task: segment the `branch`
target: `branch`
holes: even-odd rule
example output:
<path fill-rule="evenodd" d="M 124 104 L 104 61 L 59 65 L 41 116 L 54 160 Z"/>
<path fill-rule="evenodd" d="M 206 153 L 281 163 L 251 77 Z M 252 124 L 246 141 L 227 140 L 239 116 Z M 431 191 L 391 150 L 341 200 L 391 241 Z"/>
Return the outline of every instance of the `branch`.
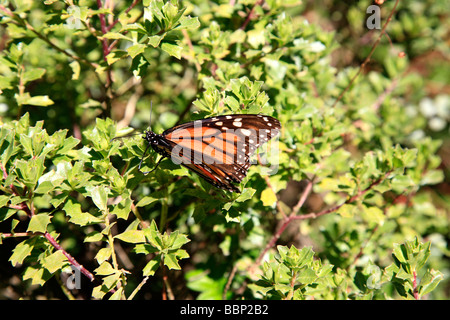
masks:
<path fill-rule="evenodd" d="M 309 181 L 308 185 L 303 192 L 298 203 L 294 208 L 296 211 L 293 210 L 291 214 L 287 217 L 280 222 L 282 222 L 280 226 L 269 242 L 256 260 L 254 265 L 249 267 L 251 268 L 257 265 L 259 265 L 267 251 L 273 247 L 274 247 L 277 241 L 280 237 L 286 228 L 292 221 L 297 220 L 315 219 L 316 218 L 336 211 L 340 209 L 343 205 L 352 203 L 354 202 L 369 191 L 374 187 L 384 181 L 391 172 L 392 171 L 388 171 L 384 176 L 378 179 L 373 182 L 365 189 L 358 192 L 358 193 L 351 197 L 341 204 L 324 210 L 317 213 L 312 213 L 301 215 L 297 215 L 302 205 L 303 205 L 312 189 L 312 185 L 313 181 Z"/>
<path fill-rule="evenodd" d="M 106 108 L 106 116 L 111 117 L 111 111 L 112 107 L 111 100 L 113 96 L 111 91 L 112 79 L 111 69 L 109 66 L 106 71 L 106 82 L 105 86 L 106 92 L 105 98 Z M 103 59 L 107 64 L 107 56 L 110 52 L 109 44 L 108 39 L 105 38 L 101 39 L 103 51 Z M 99 15 L 101 26 L 101 30 L 103 35 L 108 32 L 108 28 L 106 24 L 105 14 L 101 14 Z M 102 9 L 103 5 L 101 0 L 97 0 L 98 9 Z"/>
<path fill-rule="evenodd" d="M 32 32 L 39 38 L 56 50 L 61 53 L 72 59 L 82 63 L 90 67 L 95 70 L 99 65 L 82 58 L 70 53 L 63 49 L 59 47 L 52 42 L 44 35 L 39 32 L 30 24 L 19 16 L 15 14 L 4 6 L 0 4 L 0 10 L 2 11 L 11 18 L 17 20 L 24 27 Z"/>
<path fill-rule="evenodd" d="M 361 65 L 358 71 L 347 86 L 341 93 L 334 103 L 333 103 L 332 107 L 335 107 L 339 101 L 343 98 L 344 94 L 348 91 L 353 84 L 356 79 L 365 67 L 369 62 L 376 48 L 380 42 L 382 37 L 385 33 L 387 27 L 392 18 L 393 15 L 400 0 L 396 0 L 396 1 L 392 10 L 377 39 L 373 45 L 371 50 L 369 54 Z"/>
<path fill-rule="evenodd" d="M 66 251 L 62 248 L 60 244 L 58 244 L 56 240 L 47 232 L 44 232 L 44 237 L 51 243 L 54 248 L 61 251 L 67 258 L 69 262 L 83 274 L 92 282 L 96 279 L 95 278 L 93 274 L 91 273 L 79 263 Z"/>
<path fill-rule="evenodd" d="M 134 8 L 140 1 L 141 0 L 134 0 L 132 4 L 125 10 L 125 14 L 126 14 Z M 117 19 L 113 21 L 106 29 L 109 32 L 119 21 L 119 19 Z"/>
<path fill-rule="evenodd" d="M 246 19 L 242 25 L 239 29 L 244 30 L 250 21 L 253 17 L 256 6 L 259 6 L 263 4 L 264 0 L 258 0 L 254 5 L 248 14 L 246 18 Z"/>
<path fill-rule="evenodd" d="M 43 235 L 56 250 L 60 250 L 67 258 L 69 262 L 88 278 L 91 282 L 95 280 L 95 276 L 85 268 L 65 250 L 61 246 L 47 231 Z M 25 211 L 27 215 L 31 218 L 34 214 L 34 209 L 32 203 L 30 208 L 25 201 L 14 206 L 10 205 L 11 208 Z M 2 238 L 17 236 L 31 236 L 42 235 L 41 233 L 36 233 L 26 232 L 24 233 L 20 233 L 2 234 Z M 3 177 L 5 180 L 8 176 L 6 169 L 0 161 L 0 167 L 3 172 Z M 21 196 L 18 192 L 13 185 L 10 185 L 12 192 L 15 196 Z"/>

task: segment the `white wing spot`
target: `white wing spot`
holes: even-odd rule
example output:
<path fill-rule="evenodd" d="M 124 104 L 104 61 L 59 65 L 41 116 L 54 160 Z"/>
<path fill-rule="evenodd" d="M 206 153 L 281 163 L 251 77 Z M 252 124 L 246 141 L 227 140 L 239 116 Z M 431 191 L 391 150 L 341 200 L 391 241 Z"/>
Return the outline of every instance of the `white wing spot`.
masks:
<path fill-rule="evenodd" d="M 234 121 L 233 124 L 233 126 L 237 127 L 241 127 L 242 125 L 243 124 L 239 121 Z"/>
<path fill-rule="evenodd" d="M 246 129 L 241 129 L 242 134 L 246 136 L 250 136 L 251 135 L 251 131 Z"/>
<path fill-rule="evenodd" d="M 221 121 L 219 121 L 214 123 L 216 124 L 214 125 L 221 126 L 223 125 L 223 122 Z"/>

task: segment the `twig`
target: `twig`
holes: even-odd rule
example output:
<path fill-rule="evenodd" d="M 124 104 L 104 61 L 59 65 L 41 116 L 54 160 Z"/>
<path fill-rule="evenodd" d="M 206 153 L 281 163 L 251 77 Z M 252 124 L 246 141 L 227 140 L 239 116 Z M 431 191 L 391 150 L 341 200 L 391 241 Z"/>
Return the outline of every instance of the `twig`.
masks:
<path fill-rule="evenodd" d="M 88 278 L 91 282 L 95 280 L 95 276 L 85 268 L 65 250 L 57 242 L 48 232 L 43 233 L 43 235 L 56 250 L 60 250 L 65 255 L 69 262 Z M 34 215 L 34 208 L 32 204 L 28 208 L 26 201 L 14 206 L 10 205 L 10 207 L 15 209 L 24 211 L 30 218 Z M 30 233 L 26 232 L 26 235 L 24 233 L 16 234 L 18 233 L 6 234 L 6 236 L 31 236 L 42 235 L 41 233 Z M 3 177 L 5 180 L 8 176 L 6 169 L 0 161 L 0 167 L 3 172 Z M 16 196 L 21 196 L 14 187 L 12 184 L 11 187 L 12 193 Z M 4 235 L 1 236 L 4 237 Z"/>
<path fill-rule="evenodd" d="M 21 25 L 35 34 L 39 38 L 56 50 L 61 53 L 72 59 L 82 63 L 90 67 L 95 70 L 99 65 L 71 53 L 70 53 L 63 49 L 59 47 L 52 42 L 44 35 L 39 32 L 30 24 L 19 16 L 15 14 L 11 11 L 2 5 L 0 5 L 0 10 L 2 11 L 10 17 L 20 22 Z"/>
<path fill-rule="evenodd" d="M 197 72 L 199 72 L 201 71 L 201 67 L 198 61 L 196 61 L 195 57 L 195 53 L 193 45 L 188 33 L 184 28 L 182 31 L 182 33 L 188 45 L 190 53 L 192 56 Z"/>
<path fill-rule="evenodd" d="M 111 93 L 112 79 L 111 69 L 109 66 L 106 71 L 106 82 L 105 86 L 106 92 L 105 98 L 106 108 L 106 116 L 111 117 L 111 111 L 112 107 L 111 100 L 113 96 L 112 91 Z M 108 39 L 104 38 L 101 40 L 103 49 L 103 59 L 107 64 L 107 56 L 110 52 Z M 106 23 L 105 14 L 100 14 L 99 17 L 101 25 L 101 30 L 103 35 L 107 33 L 108 31 Z M 103 6 L 101 0 L 97 0 L 97 5 L 100 10 Z"/>
<path fill-rule="evenodd" d="M 231 285 L 233 279 L 237 270 L 237 264 L 235 264 L 232 269 L 229 276 L 226 284 L 222 294 L 222 299 L 225 300 L 226 300 L 226 296 L 229 289 Z"/>
<path fill-rule="evenodd" d="M 132 300 L 136 294 L 142 287 L 147 281 L 149 277 L 147 275 L 141 282 L 130 295 L 127 299 L 128 300 Z"/>
<path fill-rule="evenodd" d="M 393 8 L 384 25 L 377 39 L 373 45 L 370 52 L 364 61 L 361 65 L 358 71 L 353 77 L 350 82 L 335 101 L 331 107 L 335 107 L 339 101 L 343 98 L 344 94 L 348 91 L 353 84 L 356 79 L 365 67 L 369 62 L 376 48 L 380 42 L 382 37 L 385 33 L 387 27 L 392 18 L 393 15 L 400 0 L 396 0 L 396 1 Z"/>
<path fill-rule="evenodd" d="M 92 282 L 96 279 L 92 273 L 91 273 L 73 258 L 68 252 L 63 249 L 51 235 L 47 232 L 46 233 L 45 231 L 44 236 L 51 244 L 55 249 L 59 250 L 65 255 L 69 262 L 83 274 Z"/>
<path fill-rule="evenodd" d="M 369 191 L 374 187 L 386 179 L 391 172 L 392 171 L 388 171 L 384 176 L 371 183 L 367 188 L 358 192 L 358 193 L 351 197 L 341 204 L 325 210 L 321 211 L 318 213 L 312 213 L 301 215 L 297 215 L 298 212 L 290 215 L 283 220 L 280 226 L 269 242 L 256 260 L 254 265 L 248 268 L 252 268 L 259 265 L 267 251 L 273 247 L 274 247 L 277 241 L 286 228 L 292 221 L 297 220 L 301 220 L 314 219 L 321 216 L 334 212 L 340 209 L 343 205 L 352 203 Z M 312 182 L 310 188 L 307 187 L 300 198 L 299 203 L 305 198 L 306 199 L 310 192 L 312 187 Z M 296 207 L 299 205 L 297 203 Z"/>
<path fill-rule="evenodd" d="M 416 271 L 413 271 L 413 295 L 415 300 L 419 300 L 419 296 L 417 282 L 417 275 Z"/>
<path fill-rule="evenodd" d="M 244 22 L 241 26 L 240 28 L 241 30 L 245 30 L 246 27 L 253 17 L 254 11 L 256 7 L 262 5 L 264 1 L 265 0 L 258 0 L 254 5 L 248 14 L 245 21 Z"/>
<path fill-rule="evenodd" d="M 372 108 L 374 111 L 378 111 L 380 107 L 388 96 L 392 93 L 393 90 L 397 87 L 398 83 L 398 78 L 394 78 L 391 83 L 385 90 L 382 94 L 380 94 L 378 98 L 372 106 Z"/>
<path fill-rule="evenodd" d="M 132 4 L 125 10 L 125 14 L 126 14 L 134 8 L 140 1 L 141 0 L 134 0 Z M 109 32 L 119 21 L 119 19 L 115 19 L 105 30 Z"/>
<path fill-rule="evenodd" d="M 172 291 L 169 280 L 168 279 L 166 267 L 164 266 L 164 262 L 162 258 L 161 260 L 161 266 L 163 274 L 163 287 L 162 296 L 163 300 L 167 300 L 167 298 L 170 300 L 175 300 L 175 298 Z"/>

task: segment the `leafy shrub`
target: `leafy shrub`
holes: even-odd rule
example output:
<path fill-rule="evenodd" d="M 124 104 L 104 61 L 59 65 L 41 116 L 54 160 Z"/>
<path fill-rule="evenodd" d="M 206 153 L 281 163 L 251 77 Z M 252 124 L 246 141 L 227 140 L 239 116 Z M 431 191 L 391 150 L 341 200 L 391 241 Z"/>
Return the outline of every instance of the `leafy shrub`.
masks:
<path fill-rule="evenodd" d="M 448 156 L 449 95 L 436 95 L 425 89 L 431 82 L 419 75 L 412 60 L 396 55 L 402 50 L 415 56 L 435 48 L 443 51 L 436 38 L 428 45 L 421 33 L 410 28 L 408 17 L 416 8 L 395 2 L 383 4 L 383 24 L 391 11 L 395 48 L 381 33 L 369 71 L 364 75 L 357 66 L 338 69 L 332 66 L 332 55 L 339 47 L 335 40 L 349 29 L 332 33 L 305 19 L 312 3 L 303 4 L 269 1 L 215 2 L 138 1 L 118 3 L 116 8 L 97 7 L 97 1 L 48 1 L 43 2 L 17 1 L 0 5 L 3 52 L 0 57 L 0 101 L 3 111 L 0 140 L 2 180 L 0 200 L 2 264 L 11 263 L 1 277 L 3 298 L 30 297 L 140 299 L 394 299 L 447 298 L 443 274 L 448 268 L 448 196 L 445 192 Z M 276 116 L 283 126 L 276 144 L 279 151 L 268 165 L 252 165 L 238 195 L 219 190 L 167 159 L 153 172 L 145 176 L 137 169 L 147 144 L 140 136 L 114 139 L 132 133 L 131 127 L 145 128 L 150 118 L 150 100 L 153 104 L 151 129 L 158 133 L 178 123 L 220 114 L 261 113 Z M 362 1 L 348 9 L 349 28 L 363 22 L 369 2 Z M 159 159 L 153 151 L 144 158 L 142 171 L 150 171 Z M 441 86 L 449 85 L 438 70 L 430 78 Z M 422 28 L 441 31 L 440 23 L 421 21 Z M 412 38 L 408 41 L 402 39 L 400 30 Z M 438 14 L 448 17 L 447 5 Z M 370 51 L 364 46 L 364 60 Z M 356 29 L 362 37 L 366 29 Z"/>

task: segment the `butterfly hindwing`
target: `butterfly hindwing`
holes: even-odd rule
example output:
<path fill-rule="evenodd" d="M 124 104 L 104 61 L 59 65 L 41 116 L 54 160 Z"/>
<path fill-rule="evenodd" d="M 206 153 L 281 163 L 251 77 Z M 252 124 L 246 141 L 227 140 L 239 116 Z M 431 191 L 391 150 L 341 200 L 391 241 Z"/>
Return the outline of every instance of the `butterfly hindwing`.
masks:
<path fill-rule="evenodd" d="M 226 115 L 197 120 L 176 126 L 165 131 L 160 135 L 152 134 L 159 139 L 146 138 L 156 151 L 166 156 L 169 155 L 175 163 L 181 164 L 198 174 L 207 181 L 217 187 L 236 192 L 240 191 L 231 183 L 239 183 L 246 176 L 250 163 L 250 158 L 259 146 L 278 134 L 281 127 L 277 119 L 264 115 L 242 114 L 240 115 Z"/>

